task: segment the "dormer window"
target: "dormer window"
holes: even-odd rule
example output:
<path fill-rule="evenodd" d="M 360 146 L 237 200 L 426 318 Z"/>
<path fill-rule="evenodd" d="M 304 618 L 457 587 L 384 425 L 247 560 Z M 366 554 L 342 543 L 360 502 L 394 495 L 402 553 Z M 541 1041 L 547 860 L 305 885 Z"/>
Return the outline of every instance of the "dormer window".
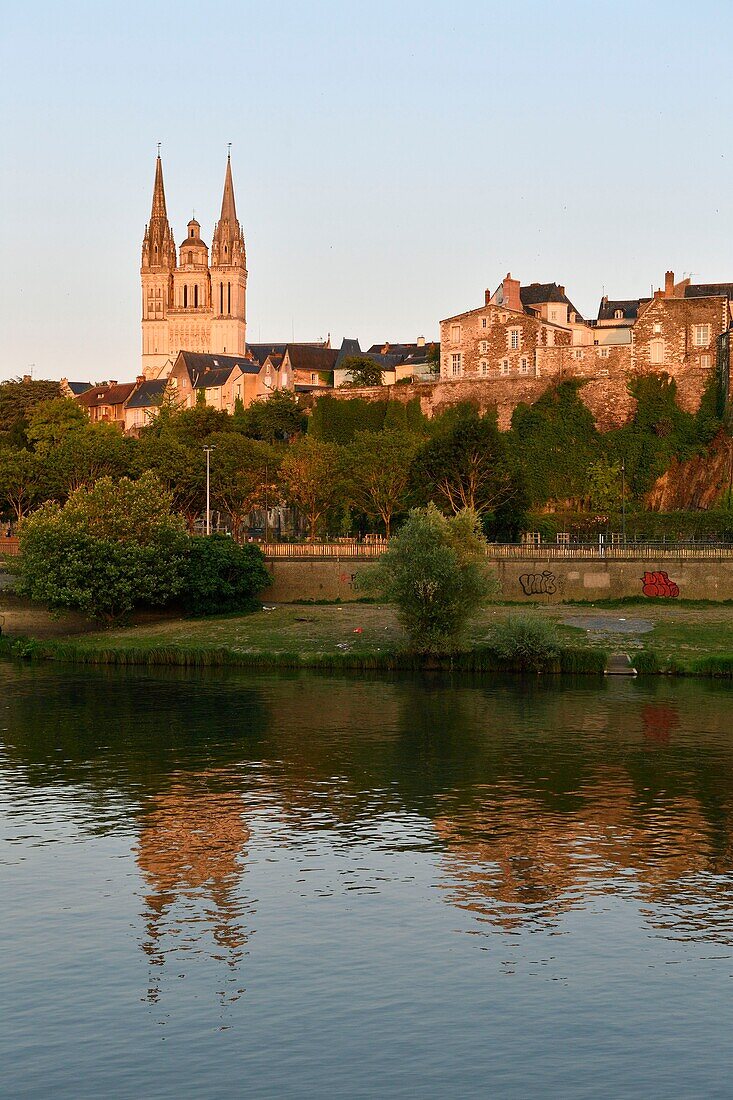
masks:
<path fill-rule="evenodd" d="M 617 308 L 614 312 L 614 318 L 618 320 L 624 319 L 623 318 L 623 310 Z"/>

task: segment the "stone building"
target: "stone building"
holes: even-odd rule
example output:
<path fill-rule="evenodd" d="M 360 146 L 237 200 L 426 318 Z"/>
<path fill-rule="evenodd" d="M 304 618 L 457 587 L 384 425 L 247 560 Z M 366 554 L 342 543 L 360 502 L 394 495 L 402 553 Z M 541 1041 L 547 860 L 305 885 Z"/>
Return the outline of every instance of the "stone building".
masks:
<path fill-rule="evenodd" d="M 215 227 L 210 251 L 201 236 L 199 223 L 193 218 L 188 224 L 186 237 L 177 249 L 167 215 L 161 158 L 157 157 L 150 222 L 146 226 L 142 250 L 141 276 L 142 290 L 142 373 L 148 380 L 167 375 L 180 350 L 211 354 L 244 355 L 246 332 L 246 297 L 247 275 L 244 234 L 237 218 L 230 157 L 227 161 L 220 218 Z"/>

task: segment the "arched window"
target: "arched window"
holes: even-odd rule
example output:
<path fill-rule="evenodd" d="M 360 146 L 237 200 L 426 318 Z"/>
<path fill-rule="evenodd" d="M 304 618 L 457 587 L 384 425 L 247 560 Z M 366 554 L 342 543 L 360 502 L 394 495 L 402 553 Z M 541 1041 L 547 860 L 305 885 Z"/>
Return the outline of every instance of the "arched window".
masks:
<path fill-rule="evenodd" d="M 220 302 L 219 311 L 222 315 L 224 311 L 223 300 L 223 283 L 220 283 Z"/>
<path fill-rule="evenodd" d="M 188 264 L 191 265 L 193 264 L 193 255 L 192 251 L 188 251 Z"/>
<path fill-rule="evenodd" d="M 623 319 L 623 310 L 620 309 L 616 309 L 614 313 L 614 318 L 617 319 Z"/>
<path fill-rule="evenodd" d="M 183 290 L 183 308 L 187 308 L 188 302 L 188 289 L 187 285 L 184 285 Z"/>
<path fill-rule="evenodd" d="M 194 307 L 198 309 L 199 301 L 199 289 L 198 285 L 194 285 Z"/>
<path fill-rule="evenodd" d="M 231 283 L 226 284 L 228 288 L 227 303 L 227 314 L 231 316 Z"/>

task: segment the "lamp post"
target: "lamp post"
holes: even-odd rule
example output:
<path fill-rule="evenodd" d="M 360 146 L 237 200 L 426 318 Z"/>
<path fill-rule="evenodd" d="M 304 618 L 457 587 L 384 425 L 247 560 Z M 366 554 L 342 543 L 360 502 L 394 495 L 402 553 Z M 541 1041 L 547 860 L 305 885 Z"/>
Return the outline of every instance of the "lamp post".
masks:
<path fill-rule="evenodd" d="M 625 548 L 626 542 L 626 521 L 625 498 L 625 460 L 622 459 L 621 467 L 622 483 L 622 537 L 623 545 Z"/>
<path fill-rule="evenodd" d="M 211 452 L 214 448 L 211 446 L 205 446 L 203 449 L 206 455 L 206 535 L 210 537 L 211 531 L 210 489 L 210 458 Z"/>

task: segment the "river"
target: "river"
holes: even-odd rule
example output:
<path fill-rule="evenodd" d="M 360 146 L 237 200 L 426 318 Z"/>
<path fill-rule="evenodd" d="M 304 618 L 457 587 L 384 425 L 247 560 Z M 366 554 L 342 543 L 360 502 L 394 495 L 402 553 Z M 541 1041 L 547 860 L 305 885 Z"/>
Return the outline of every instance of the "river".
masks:
<path fill-rule="evenodd" d="M 319 674 L 97 670 L 0 664 L 0 935 L 0 1095 L 16 1098 L 185 1097 L 730 1097 L 733 1002 L 733 696 L 729 686 L 691 681 L 450 678 L 446 675 L 357 678 Z"/>

